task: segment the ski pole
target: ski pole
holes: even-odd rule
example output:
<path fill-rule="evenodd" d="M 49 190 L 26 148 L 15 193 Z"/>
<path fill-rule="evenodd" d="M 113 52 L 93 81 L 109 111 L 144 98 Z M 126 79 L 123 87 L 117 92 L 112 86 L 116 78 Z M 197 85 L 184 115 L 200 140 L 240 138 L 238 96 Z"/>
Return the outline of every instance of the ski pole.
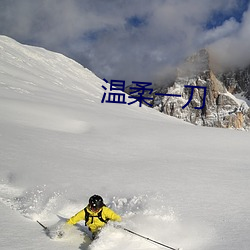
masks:
<path fill-rule="evenodd" d="M 42 224 L 42 223 L 37 220 L 37 223 L 43 227 L 45 229 L 43 230 L 48 230 L 48 228 Z"/>
<path fill-rule="evenodd" d="M 125 228 L 121 228 L 124 230 L 130 233 L 145 239 L 152 242 L 167 248 L 173 250 L 181 250 L 178 248 L 174 248 L 166 245 L 162 243 L 156 241 L 144 236 L 130 230 Z"/>

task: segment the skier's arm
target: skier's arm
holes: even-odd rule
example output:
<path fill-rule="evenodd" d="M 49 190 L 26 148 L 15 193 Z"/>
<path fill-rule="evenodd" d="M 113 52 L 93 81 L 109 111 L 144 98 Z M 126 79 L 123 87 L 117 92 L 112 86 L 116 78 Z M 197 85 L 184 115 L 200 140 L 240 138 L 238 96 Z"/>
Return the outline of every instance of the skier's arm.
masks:
<path fill-rule="evenodd" d="M 85 212 L 86 211 L 82 210 L 80 211 L 69 219 L 67 222 L 67 224 L 73 225 L 80 221 L 80 220 L 84 220 L 85 216 Z"/>
<path fill-rule="evenodd" d="M 112 210 L 106 207 L 105 208 L 105 216 L 106 218 L 111 220 L 114 221 L 120 222 L 122 220 L 120 216 L 120 215 L 117 214 Z"/>

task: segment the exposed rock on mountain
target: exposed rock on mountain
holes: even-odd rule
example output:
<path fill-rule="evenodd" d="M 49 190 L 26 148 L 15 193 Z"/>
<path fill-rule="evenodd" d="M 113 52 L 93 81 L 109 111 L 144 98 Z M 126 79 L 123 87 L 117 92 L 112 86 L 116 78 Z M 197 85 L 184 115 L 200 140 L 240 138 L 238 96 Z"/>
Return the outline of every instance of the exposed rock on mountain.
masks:
<path fill-rule="evenodd" d="M 243 69 L 229 70 L 228 71 L 221 74 L 218 74 L 218 79 L 224 83 L 228 91 L 233 94 L 240 94 L 240 95 L 248 100 L 250 100 L 250 66 L 247 67 Z"/>
<path fill-rule="evenodd" d="M 181 97 L 169 96 L 156 96 L 154 99 L 154 108 L 169 115 L 177 117 L 191 123 L 205 126 L 229 128 L 244 129 L 248 129 L 250 126 L 250 111 L 249 107 L 245 101 L 237 98 L 232 94 L 240 93 L 246 98 L 250 98 L 250 92 L 249 88 L 250 82 L 250 67 L 244 70 L 233 71 L 221 74 L 215 74 L 211 66 L 211 62 L 208 50 L 203 49 L 186 60 L 177 70 L 177 76 L 172 86 L 168 88 L 167 93 L 181 95 Z M 193 89 L 193 97 L 189 105 L 184 108 L 182 108 L 188 101 L 191 95 Z M 204 87 L 206 87 L 206 97 L 204 97 Z M 203 88 L 186 87 L 189 86 L 198 86 Z M 199 108 L 203 106 L 200 110 Z"/>

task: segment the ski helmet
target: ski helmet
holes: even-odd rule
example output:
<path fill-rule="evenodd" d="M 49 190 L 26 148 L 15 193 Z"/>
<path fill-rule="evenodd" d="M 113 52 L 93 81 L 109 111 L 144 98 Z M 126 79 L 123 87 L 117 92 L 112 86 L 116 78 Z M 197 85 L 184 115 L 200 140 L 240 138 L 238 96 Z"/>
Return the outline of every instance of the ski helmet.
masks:
<path fill-rule="evenodd" d="M 90 208 L 94 210 L 98 210 L 103 207 L 104 204 L 103 201 L 102 197 L 98 195 L 95 195 L 91 196 L 89 200 L 89 204 Z"/>

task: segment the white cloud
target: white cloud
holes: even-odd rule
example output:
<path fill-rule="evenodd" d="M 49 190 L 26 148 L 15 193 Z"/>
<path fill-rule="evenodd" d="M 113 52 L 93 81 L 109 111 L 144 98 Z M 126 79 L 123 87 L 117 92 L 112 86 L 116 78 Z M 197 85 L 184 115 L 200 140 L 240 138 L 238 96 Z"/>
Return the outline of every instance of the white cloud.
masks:
<path fill-rule="evenodd" d="M 238 24 L 238 28 L 231 33 L 221 39 L 216 40 L 215 42 L 210 45 L 210 51 L 214 54 L 216 61 L 220 64 L 231 67 L 238 66 L 245 66 L 250 64 L 250 58 L 249 54 L 250 48 L 250 8 L 245 12 L 241 23 Z"/>
<path fill-rule="evenodd" d="M 74 0 L 70 1 L 64 0 L 54 0 L 34 1 L 30 0 L 14 1 L 1 0 L 0 5 L 0 33 L 8 35 L 20 41 L 34 43 L 52 50 L 56 50 L 76 59 L 102 77 L 117 79 L 143 80 L 150 81 L 157 75 L 162 74 L 167 67 L 171 67 L 187 56 L 206 45 L 213 43 L 214 47 L 221 48 L 218 40 L 230 47 L 229 43 L 235 43 L 236 38 L 230 37 L 231 33 L 238 33 L 241 38 L 245 36 L 249 37 L 248 27 L 238 23 L 233 19 L 224 22 L 220 27 L 207 31 L 203 28 L 216 11 L 221 11 L 228 14 L 238 5 L 238 0 L 199 0 L 153 0 L 104 0 Z M 134 26 L 128 22 L 132 17 L 137 17 L 144 21 L 144 25 Z M 239 29 L 245 30 L 244 34 L 240 33 Z M 247 18 L 246 14 L 244 24 Z"/>
<path fill-rule="evenodd" d="M 226 37 L 230 36 L 238 31 L 240 27 L 240 25 L 233 17 L 228 20 L 224 21 L 224 23 L 220 26 L 216 26 L 218 27 L 209 30 L 205 30 L 203 34 L 201 34 L 200 39 L 200 43 L 203 44 L 210 44 L 215 41 L 217 41 Z"/>

